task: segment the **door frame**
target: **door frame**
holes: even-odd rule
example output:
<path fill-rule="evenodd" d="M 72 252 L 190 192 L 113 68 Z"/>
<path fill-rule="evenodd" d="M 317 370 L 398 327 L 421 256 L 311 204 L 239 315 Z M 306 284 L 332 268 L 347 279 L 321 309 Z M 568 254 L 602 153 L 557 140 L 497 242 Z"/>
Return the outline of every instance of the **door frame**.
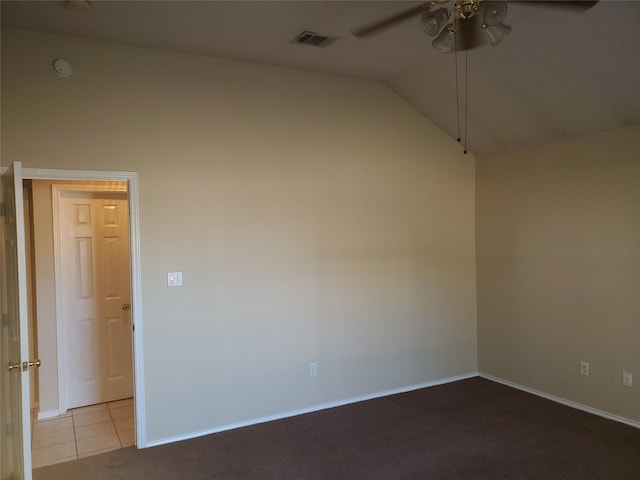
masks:
<path fill-rule="evenodd" d="M 56 312 L 57 348 L 58 382 L 58 408 L 59 414 L 64 414 L 68 410 L 67 391 L 67 362 L 65 356 L 67 352 L 66 347 L 64 304 L 64 287 L 62 279 L 62 245 L 61 210 L 60 203 L 62 195 L 67 192 L 89 192 L 93 193 L 104 192 L 113 192 L 127 194 L 127 205 L 129 201 L 127 186 L 113 186 L 103 183 L 68 184 L 64 183 L 53 183 L 52 188 L 52 204 L 54 241 L 55 285 Z M 127 235 L 129 235 L 129 227 L 127 223 Z"/>
<path fill-rule="evenodd" d="M 147 447 L 146 436 L 146 407 L 144 385 L 143 324 L 142 305 L 141 258 L 140 235 L 138 173 L 125 171 L 67 170 L 31 168 L 22 168 L 22 179 L 68 181 L 118 181 L 127 182 L 127 186 L 129 209 L 129 228 L 131 287 L 131 321 L 135 328 L 133 336 L 133 368 L 134 390 L 134 413 L 136 444 L 137 449 Z M 61 388 L 59 378 L 58 383 L 59 393 Z"/>

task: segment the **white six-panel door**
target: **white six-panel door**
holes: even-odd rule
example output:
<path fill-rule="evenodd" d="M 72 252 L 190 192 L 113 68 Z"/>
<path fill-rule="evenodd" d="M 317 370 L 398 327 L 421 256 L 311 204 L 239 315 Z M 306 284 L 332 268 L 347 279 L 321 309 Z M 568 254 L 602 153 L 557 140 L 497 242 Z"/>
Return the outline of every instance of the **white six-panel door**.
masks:
<path fill-rule="evenodd" d="M 132 343 L 132 328 L 130 311 L 130 274 L 127 196 L 126 192 L 88 191 L 65 190 L 63 185 L 56 188 L 58 197 L 59 247 L 62 287 L 64 335 L 64 350 L 63 355 L 66 397 L 66 407 L 71 408 L 131 397 L 133 393 Z"/>

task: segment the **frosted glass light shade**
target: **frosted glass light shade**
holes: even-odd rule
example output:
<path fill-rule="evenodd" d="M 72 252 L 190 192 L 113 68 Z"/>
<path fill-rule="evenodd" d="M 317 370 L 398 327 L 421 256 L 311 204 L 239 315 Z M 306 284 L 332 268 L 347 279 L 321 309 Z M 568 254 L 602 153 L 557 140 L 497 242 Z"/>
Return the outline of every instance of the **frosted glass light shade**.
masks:
<path fill-rule="evenodd" d="M 421 17 L 421 22 L 425 33 L 430 36 L 436 36 L 441 29 L 445 26 L 449 18 L 449 14 L 446 9 L 440 8 L 432 12 L 426 11 Z"/>
<path fill-rule="evenodd" d="M 450 24 L 440 33 L 437 38 L 433 40 L 432 45 L 435 49 L 441 52 L 446 53 L 451 53 L 455 48 L 456 35 L 454 26 Z"/>
<path fill-rule="evenodd" d="M 511 27 L 501 23 L 500 24 L 491 26 L 485 26 L 484 29 L 488 36 L 490 40 L 491 45 L 495 46 L 502 42 L 508 35 L 511 31 Z"/>
<path fill-rule="evenodd" d="M 483 10 L 483 24 L 489 26 L 494 26 L 499 24 L 505 19 L 507 12 L 507 1 L 502 1 L 486 0 L 481 3 Z"/>

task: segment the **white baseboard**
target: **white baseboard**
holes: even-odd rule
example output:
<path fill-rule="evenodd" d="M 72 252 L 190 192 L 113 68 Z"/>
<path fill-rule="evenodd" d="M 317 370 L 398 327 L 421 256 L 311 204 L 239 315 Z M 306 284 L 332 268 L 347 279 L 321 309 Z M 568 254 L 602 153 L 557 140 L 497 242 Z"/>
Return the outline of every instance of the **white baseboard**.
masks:
<path fill-rule="evenodd" d="M 186 434 L 162 438 L 157 440 L 147 441 L 144 447 L 152 447 L 199 437 L 234 429 L 291 417 L 337 407 L 359 402 L 407 392 L 476 377 L 478 376 L 478 372 L 474 372 L 461 375 L 410 386 L 389 390 L 322 404 L 268 416 L 256 418 L 244 421 Z"/>
<path fill-rule="evenodd" d="M 640 428 L 640 422 L 597 409 L 550 394 L 537 390 L 494 376 L 479 371 L 479 376 L 486 379 L 538 396 L 569 407 L 602 417 L 611 420 L 625 424 L 636 428 Z"/>
<path fill-rule="evenodd" d="M 51 411 L 38 412 L 37 418 L 38 420 L 42 420 L 51 418 L 66 414 L 66 410 L 65 412 L 61 412 L 60 410 L 49 410 Z"/>

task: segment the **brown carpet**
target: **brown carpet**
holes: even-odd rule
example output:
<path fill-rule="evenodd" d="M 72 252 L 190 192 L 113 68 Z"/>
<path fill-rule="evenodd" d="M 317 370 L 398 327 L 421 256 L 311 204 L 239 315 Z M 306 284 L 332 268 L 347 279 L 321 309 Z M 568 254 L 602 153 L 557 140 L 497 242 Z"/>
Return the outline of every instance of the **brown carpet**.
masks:
<path fill-rule="evenodd" d="M 466 380 L 220 433 L 182 442 L 141 450 L 129 448 L 75 461 L 34 470 L 34 480 L 144 480 L 326 479 L 438 479 L 517 479 L 640 480 L 640 430 L 566 407 L 481 378 Z"/>

